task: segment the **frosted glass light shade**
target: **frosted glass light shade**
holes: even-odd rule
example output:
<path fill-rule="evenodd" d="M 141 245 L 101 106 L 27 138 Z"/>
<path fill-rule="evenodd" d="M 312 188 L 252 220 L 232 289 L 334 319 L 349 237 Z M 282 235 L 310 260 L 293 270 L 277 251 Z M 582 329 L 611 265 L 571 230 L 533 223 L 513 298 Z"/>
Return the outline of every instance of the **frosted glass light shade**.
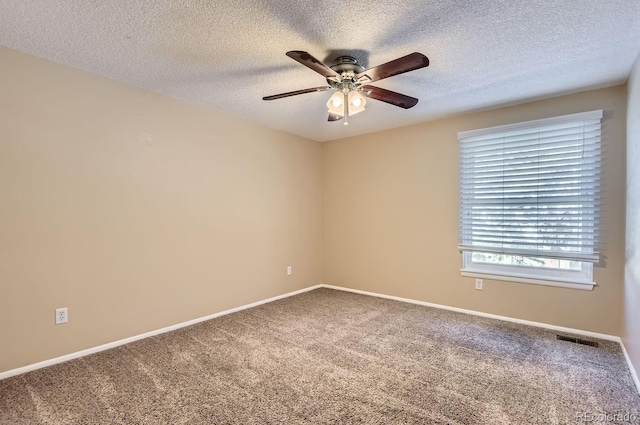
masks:
<path fill-rule="evenodd" d="M 348 93 L 349 107 L 349 116 L 351 116 L 364 111 L 366 103 L 366 99 L 357 91 L 353 90 Z M 327 103 L 327 106 L 330 113 L 344 116 L 344 93 L 340 91 L 336 91 L 330 98 Z"/>
<path fill-rule="evenodd" d="M 351 116 L 359 113 L 365 110 L 366 100 L 358 91 L 350 91 L 348 95 L 349 103 L 349 115 Z"/>

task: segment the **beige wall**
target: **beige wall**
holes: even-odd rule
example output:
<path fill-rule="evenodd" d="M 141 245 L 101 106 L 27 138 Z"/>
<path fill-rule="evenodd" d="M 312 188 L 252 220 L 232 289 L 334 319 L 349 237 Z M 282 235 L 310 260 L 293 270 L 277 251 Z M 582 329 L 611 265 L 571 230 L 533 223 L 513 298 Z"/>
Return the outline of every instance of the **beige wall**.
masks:
<path fill-rule="evenodd" d="M 627 188 L 626 211 L 626 254 L 625 277 L 625 330 L 623 338 L 626 349 L 637 373 L 640 373 L 640 57 L 639 55 L 628 83 L 627 147 Z"/>
<path fill-rule="evenodd" d="M 0 47 L 0 257 L 0 368 L 1 372 L 321 283 L 322 271 L 322 145 L 208 110 Z M 69 324 L 54 326 L 54 308 L 69 307 Z M 293 276 L 286 276 L 286 265 L 293 265 Z"/>
<path fill-rule="evenodd" d="M 624 256 L 624 160 L 626 93 L 624 85 L 490 111 L 465 115 L 383 132 L 326 143 L 324 147 L 324 283 L 331 284 L 523 319 L 614 335 L 621 335 Z M 460 277 L 461 255 L 457 250 L 458 220 L 458 151 L 457 132 L 467 130 L 584 111 L 604 108 L 603 132 L 604 158 L 604 208 L 602 228 L 606 266 L 595 268 L 595 279 L 599 286 L 593 291 L 587 291 L 487 280 L 483 291 L 475 291 L 473 279 Z"/>

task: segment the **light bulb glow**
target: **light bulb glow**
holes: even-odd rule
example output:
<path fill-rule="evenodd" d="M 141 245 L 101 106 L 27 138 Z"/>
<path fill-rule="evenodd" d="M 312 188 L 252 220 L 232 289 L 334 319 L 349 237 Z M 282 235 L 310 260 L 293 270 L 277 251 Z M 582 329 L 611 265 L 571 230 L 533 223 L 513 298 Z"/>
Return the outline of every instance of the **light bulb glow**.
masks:
<path fill-rule="evenodd" d="M 344 96 L 342 92 L 336 91 L 330 98 L 327 103 L 327 107 L 330 113 L 342 116 L 344 112 L 343 111 L 343 101 Z"/>
<path fill-rule="evenodd" d="M 349 91 L 349 102 L 350 106 L 349 111 L 349 115 L 355 115 L 365 110 L 366 100 L 360 92 L 356 90 Z"/>

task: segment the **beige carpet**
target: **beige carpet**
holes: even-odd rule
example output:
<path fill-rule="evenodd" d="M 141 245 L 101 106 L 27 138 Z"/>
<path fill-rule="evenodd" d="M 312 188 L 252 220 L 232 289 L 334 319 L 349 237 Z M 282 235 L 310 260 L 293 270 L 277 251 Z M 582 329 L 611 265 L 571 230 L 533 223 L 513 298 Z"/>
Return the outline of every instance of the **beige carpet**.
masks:
<path fill-rule="evenodd" d="M 584 419 L 607 419 L 626 419 L 610 415 L 638 414 L 633 422 L 621 420 L 606 423 L 639 423 L 640 400 L 618 344 L 600 340 L 598 348 L 556 340 L 556 332 L 329 289 L 320 289 L 54 366 L 0 381 L 0 424 L 436 424 L 552 424 L 585 423 Z"/>

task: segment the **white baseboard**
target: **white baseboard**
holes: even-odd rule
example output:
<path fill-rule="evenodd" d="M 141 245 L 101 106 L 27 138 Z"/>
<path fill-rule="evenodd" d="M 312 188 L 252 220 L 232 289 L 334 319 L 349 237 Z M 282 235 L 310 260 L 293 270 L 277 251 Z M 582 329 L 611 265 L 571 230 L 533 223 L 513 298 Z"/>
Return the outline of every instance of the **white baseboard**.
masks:
<path fill-rule="evenodd" d="M 254 307 L 288 297 L 313 290 L 321 287 L 321 285 L 316 285 L 310 287 L 288 293 L 234 308 L 177 324 L 141 334 L 123 339 L 98 346 L 65 355 L 33 364 L 3 372 L 0 373 L 0 380 L 49 366 L 85 356 L 146 338 L 175 330 L 192 325 L 218 317 Z"/>
<path fill-rule="evenodd" d="M 621 337 L 543 323 L 486 313 L 438 304 L 355 289 L 331 285 L 320 284 L 306 288 L 234 308 L 174 325 L 87 349 L 0 373 L 0 380 L 49 366 L 85 356 L 146 338 L 175 330 L 215 318 L 285 298 L 320 288 L 327 288 L 382 298 L 431 307 L 489 318 L 521 324 L 574 334 L 618 342 L 620 344 L 630 371 L 630 372 L 640 394 L 640 381 L 628 355 Z"/>
<path fill-rule="evenodd" d="M 620 343 L 626 360 L 631 374 L 637 389 L 640 395 L 640 380 L 636 371 L 627 352 L 626 348 L 622 340 Z"/>
<path fill-rule="evenodd" d="M 553 325 L 545 323 L 531 321 L 481 312 L 443 305 L 383 294 L 343 287 L 323 284 L 317 286 L 321 287 L 344 291 L 394 300 L 414 304 L 452 311 L 484 317 L 521 324 L 563 332 L 617 342 L 620 344 L 631 375 L 633 379 L 639 394 L 640 394 L 640 381 L 633 365 L 627 352 L 621 337 L 577 329 Z"/>
<path fill-rule="evenodd" d="M 598 333 L 582 330 L 526 320 L 486 313 L 438 304 L 399 297 L 337 286 L 323 284 L 322 287 L 350 292 L 398 301 L 425 306 L 452 311 L 484 317 L 521 324 L 569 333 L 612 341 L 621 342 L 620 337 L 606 334 Z"/>

